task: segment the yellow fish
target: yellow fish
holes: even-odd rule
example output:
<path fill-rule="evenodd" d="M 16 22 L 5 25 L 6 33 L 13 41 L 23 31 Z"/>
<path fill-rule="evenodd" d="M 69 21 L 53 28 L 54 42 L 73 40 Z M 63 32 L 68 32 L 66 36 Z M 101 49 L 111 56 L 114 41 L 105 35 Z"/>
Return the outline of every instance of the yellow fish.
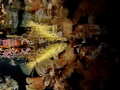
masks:
<path fill-rule="evenodd" d="M 45 38 L 45 40 L 50 41 L 60 40 L 63 41 L 67 41 L 67 38 L 61 37 L 59 36 L 55 33 L 51 31 L 46 31 L 48 30 L 45 31 L 44 29 L 40 34 L 41 37 Z"/>
<path fill-rule="evenodd" d="M 26 23 L 26 26 L 32 27 L 31 33 L 30 33 L 30 36 L 35 36 L 35 35 L 39 37 L 42 37 L 45 38 L 45 40 L 47 40 L 47 41 L 55 41 L 55 40 L 67 41 L 67 38 L 58 36 L 56 32 L 57 31 L 57 28 L 56 29 L 52 29 L 52 28 L 54 25 L 41 25 L 34 22 L 33 21 L 30 21 Z M 57 26 L 56 26 L 57 27 Z"/>
<path fill-rule="evenodd" d="M 48 46 L 40 52 L 38 56 L 32 61 L 31 61 L 28 63 L 24 64 L 20 64 L 20 66 L 24 74 L 25 73 L 26 75 L 30 75 L 30 74 L 36 65 L 38 63 L 39 63 L 44 60 L 49 59 L 56 55 L 57 54 L 58 54 L 64 51 L 67 46 L 67 43 L 55 43 L 53 44 L 52 44 Z"/>

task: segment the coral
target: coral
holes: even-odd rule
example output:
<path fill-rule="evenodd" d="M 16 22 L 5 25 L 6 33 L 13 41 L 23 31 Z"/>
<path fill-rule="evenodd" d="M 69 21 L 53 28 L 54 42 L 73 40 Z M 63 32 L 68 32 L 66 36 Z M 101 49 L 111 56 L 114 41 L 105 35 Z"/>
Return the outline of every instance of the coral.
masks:
<path fill-rule="evenodd" d="M 104 30 L 107 28 L 111 28 L 115 23 L 111 23 L 112 20 L 117 22 L 117 20 L 113 14 L 113 9 L 109 10 L 110 7 L 112 7 L 112 3 L 109 8 L 103 7 L 108 4 L 106 3 L 108 0 L 66 0 L 24 0 L 24 6 L 22 0 L 8 0 L 2 4 L 0 0 L 1 9 L 0 13 L 1 13 L 0 17 L 1 29 L 5 28 L 9 30 L 9 29 L 14 30 L 10 33 L 13 34 L 18 28 L 18 33 L 23 31 L 24 32 L 21 36 L 13 35 L 7 35 L 7 38 L 13 38 L 15 39 L 7 39 L 1 40 L 0 50 L 1 58 L 7 57 L 11 59 L 11 65 L 20 65 L 23 73 L 27 75 L 26 80 L 27 83 L 26 88 L 28 90 L 42 90 L 46 89 L 61 90 L 99 90 L 97 89 L 105 90 L 109 89 L 106 87 L 111 87 L 112 85 L 110 81 L 115 69 L 118 68 L 114 65 L 119 65 L 119 60 L 118 49 L 113 47 L 109 46 L 109 39 L 105 42 L 107 36 L 111 37 L 113 43 L 115 42 L 114 38 L 113 33 L 111 35 L 111 30 Z M 18 83 L 9 77 L 5 77 L 5 81 L 0 77 L 0 89 L 10 90 L 13 89 L 18 89 Z M 99 16 L 98 14 L 100 14 L 101 19 L 100 24 L 97 20 Z M 21 11 L 24 11 L 20 17 L 17 16 L 21 14 Z M 107 13 L 102 13 L 107 10 L 108 9 Z M 116 45 L 120 46 L 117 41 Z M 109 15 L 112 18 L 108 19 Z M 108 24 L 105 26 L 101 24 Z M 113 30 L 118 29 L 114 27 Z M 19 39 L 16 43 L 15 40 Z M 69 4 L 68 2 L 74 2 Z M 0 31 L 0 34 L 4 33 Z M 102 15 L 106 18 L 101 17 Z M 21 21 L 21 16 L 22 18 L 22 24 Z M 72 13 L 70 9 L 73 11 Z M 70 17 L 71 12 L 72 14 Z"/>
<path fill-rule="evenodd" d="M 28 12 L 34 12 L 40 9 L 41 7 L 41 0 L 32 0 L 34 1 L 30 0 L 25 0 L 25 4 L 26 4 L 25 10 Z"/>
<path fill-rule="evenodd" d="M 17 82 L 14 80 L 9 76 L 5 76 L 5 83 L 0 83 L 0 89 L 4 90 L 2 89 L 9 90 L 19 90 L 19 87 L 18 82 Z M 2 81 L 4 82 L 3 79 Z"/>
<path fill-rule="evenodd" d="M 44 79 L 41 77 L 36 77 L 32 78 L 26 78 L 26 82 L 30 85 L 26 85 L 26 89 L 29 90 L 35 90 L 33 89 L 38 90 L 42 90 L 46 87 L 45 86 L 43 82 Z"/>

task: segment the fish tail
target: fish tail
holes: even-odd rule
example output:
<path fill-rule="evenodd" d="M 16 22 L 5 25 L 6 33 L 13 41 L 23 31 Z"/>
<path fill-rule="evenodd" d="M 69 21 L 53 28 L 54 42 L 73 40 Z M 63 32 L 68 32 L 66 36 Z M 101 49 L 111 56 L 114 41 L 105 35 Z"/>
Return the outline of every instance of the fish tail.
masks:
<path fill-rule="evenodd" d="M 30 65 L 30 63 L 25 64 L 27 63 L 24 63 L 20 64 L 20 67 L 23 73 L 28 76 L 30 75 L 34 67 L 32 66 L 34 65 Z"/>

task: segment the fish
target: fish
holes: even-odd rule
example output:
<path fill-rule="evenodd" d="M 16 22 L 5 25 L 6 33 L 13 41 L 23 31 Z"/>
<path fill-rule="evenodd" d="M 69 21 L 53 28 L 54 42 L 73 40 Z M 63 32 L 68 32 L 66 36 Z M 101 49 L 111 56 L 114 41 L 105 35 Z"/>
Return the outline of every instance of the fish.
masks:
<path fill-rule="evenodd" d="M 32 36 L 36 35 L 36 36 L 45 38 L 45 40 L 50 41 L 60 40 L 63 41 L 67 41 L 67 38 L 59 36 L 58 34 L 57 36 L 56 30 L 58 29 L 53 29 L 53 26 L 55 25 L 41 25 L 36 23 L 32 21 L 30 21 L 26 23 L 26 26 L 31 26 L 31 30 L 32 29 L 29 36 Z"/>
<path fill-rule="evenodd" d="M 28 63 L 24 63 L 20 64 L 21 69 L 23 73 L 29 76 L 36 65 L 38 63 L 42 62 L 44 60 L 49 59 L 56 55 L 57 54 L 58 54 L 62 52 L 66 49 L 67 45 L 68 44 L 63 42 L 61 43 L 55 43 L 48 46 L 39 53 L 34 60 L 29 61 Z"/>

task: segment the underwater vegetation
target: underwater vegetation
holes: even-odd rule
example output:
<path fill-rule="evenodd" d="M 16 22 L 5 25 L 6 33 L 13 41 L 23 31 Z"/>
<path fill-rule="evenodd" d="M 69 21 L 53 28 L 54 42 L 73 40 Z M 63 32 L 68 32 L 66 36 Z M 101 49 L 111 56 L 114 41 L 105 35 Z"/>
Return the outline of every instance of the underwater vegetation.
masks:
<path fill-rule="evenodd" d="M 18 82 L 17 82 L 9 76 L 5 76 L 5 80 L 4 82 L 3 78 L 0 77 L 0 89 L 3 90 L 19 90 L 19 87 Z"/>
<path fill-rule="evenodd" d="M 110 31 L 114 30 L 118 30 L 117 26 L 115 26 L 116 22 L 111 21 L 119 21 L 113 13 L 115 8 L 111 8 L 112 4 L 109 6 L 108 0 L 74 0 L 76 1 L 68 0 L 0 0 L 0 62 L 2 62 L 0 66 L 0 90 L 61 90 L 107 90 L 113 88 L 116 90 L 115 87 L 118 84 L 114 84 L 115 80 L 119 81 L 119 74 L 117 73 L 119 69 L 119 45 L 116 37 L 119 37 Z M 4 62 L 15 68 L 19 68 L 20 72 L 25 76 L 24 80 L 21 79 L 23 75 L 17 75 L 20 74 L 15 72 L 18 70 L 9 70 L 9 67 L 4 68 Z M 5 77 L 1 77 L 5 73 L 10 74 L 10 71 L 16 77 L 15 80 L 9 75 Z M 20 82 L 17 82 L 19 79 L 23 85 L 24 83 L 24 89 L 21 88 Z M 118 35 L 120 33 L 114 32 Z"/>

